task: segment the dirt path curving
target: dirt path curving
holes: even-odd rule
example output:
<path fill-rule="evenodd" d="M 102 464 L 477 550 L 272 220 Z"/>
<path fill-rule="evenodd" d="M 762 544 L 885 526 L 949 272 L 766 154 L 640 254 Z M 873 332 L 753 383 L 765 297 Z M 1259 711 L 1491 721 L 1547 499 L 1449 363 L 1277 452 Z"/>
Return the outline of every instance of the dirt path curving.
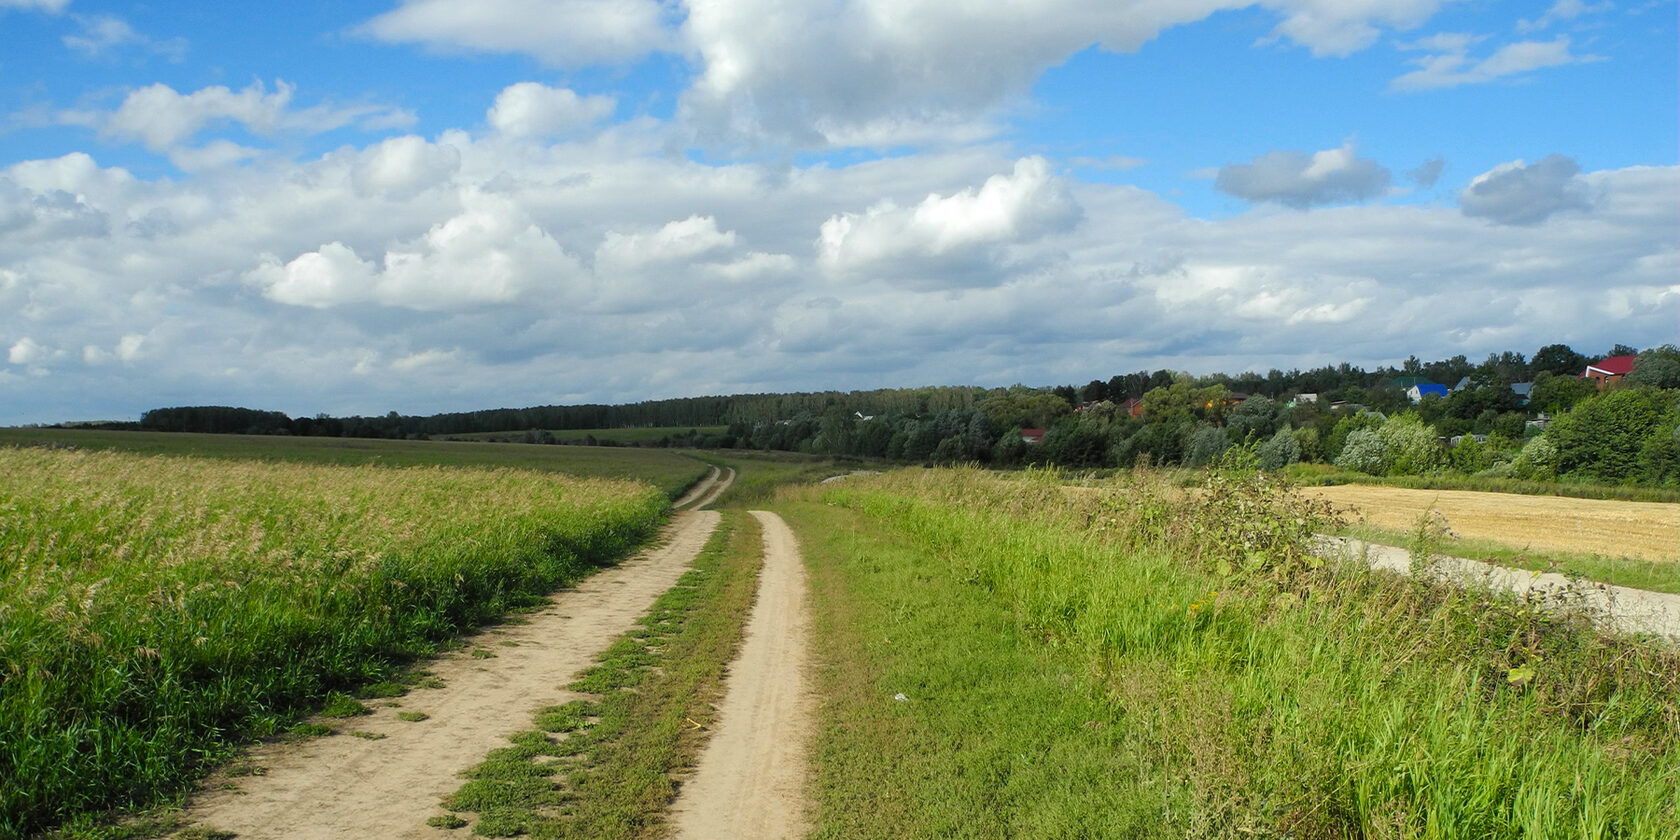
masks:
<path fill-rule="evenodd" d="M 707 475 L 673 504 L 674 509 L 700 510 L 711 504 L 732 485 L 737 473 L 733 468 L 721 468 L 713 466 Z"/>
<path fill-rule="evenodd" d="M 721 471 L 719 467 L 712 465 L 706 475 L 698 481 L 677 499 L 672 503 L 673 509 L 679 510 L 694 504 L 697 500 L 709 492 L 719 478 Z"/>
<path fill-rule="evenodd" d="M 550 606 L 529 616 L 528 624 L 506 626 L 472 639 L 482 659 L 462 652 L 432 665 L 444 687 L 410 692 L 395 709 L 370 700 L 373 715 L 331 722 L 342 734 L 289 745 L 268 745 L 253 752 L 250 763 L 264 769 L 264 775 L 229 779 L 237 790 L 216 790 L 200 795 L 186 813 L 189 820 L 210 829 L 235 832 L 241 840 L 459 837 L 459 833 L 428 827 L 424 820 L 440 813 L 439 799 L 460 787 L 458 772 L 480 761 L 514 732 L 529 729 L 536 709 L 563 701 L 563 687 L 588 666 L 686 571 L 722 517 L 715 512 L 678 512 L 664 534 L 661 546 L 586 579 L 576 588 L 555 595 Z M 430 717 L 417 723 L 398 720 L 397 712 L 421 712 Z M 374 738 L 350 736 L 351 731 L 366 732 Z"/>
<path fill-rule="evenodd" d="M 816 705 L 806 675 L 809 620 L 805 607 L 805 572 L 795 537 L 785 523 L 773 513 L 754 511 L 764 530 L 765 556 L 758 595 L 739 657 L 731 666 L 726 696 L 719 710 L 718 728 L 702 754 L 693 778 L 684 784 L 672 810 L 673 836 L 687 840 L 778 840 L 801 837 L 809 830 L 805 800 L 806 752 Z"/>

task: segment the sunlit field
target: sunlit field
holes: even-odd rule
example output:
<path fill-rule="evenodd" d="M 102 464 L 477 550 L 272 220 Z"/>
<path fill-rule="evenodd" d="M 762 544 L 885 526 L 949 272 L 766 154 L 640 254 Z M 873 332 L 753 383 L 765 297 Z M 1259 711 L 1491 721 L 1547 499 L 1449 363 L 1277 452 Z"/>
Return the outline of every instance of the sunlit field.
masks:
<path fill-rule="evenodd" d="M 582 476 L 647 481 L 675 496 L 705 473 L 706 465 L 674 452 L 650 449 L 536 446 L 506 443 L 307 437 L 45 429 L 0 429 L 0 445 L 57 445 L 91 449 L 218 458 L 346 465 L 487 467 L 507 467 Z"/>
<path fill-rule="evenodd" d="M 625 554 L 652 534 L 668 504 L 666 493 L 647 484 L 504 469 L 402 468 L 242 461 L 0 446 L 0 837 L 29 833 L 79 813 L 145 802 L 179 787 L 241 739 L 272 735 L 330 695 L 388 675 L 394 666 L 432 651 L 456 632 L 540 597 Z"/>

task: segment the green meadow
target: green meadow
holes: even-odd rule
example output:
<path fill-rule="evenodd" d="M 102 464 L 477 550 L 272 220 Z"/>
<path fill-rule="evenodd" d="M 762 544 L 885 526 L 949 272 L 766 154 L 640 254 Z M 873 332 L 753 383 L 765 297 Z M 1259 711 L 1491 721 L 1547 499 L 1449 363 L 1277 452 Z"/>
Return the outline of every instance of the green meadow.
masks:
<path fill-rule="evenodd" d="M 280 440 L 266 462 L 35 447 L 0 449 L 0 780 L 0 836 L 20 836 L 109 809 L 139 806 L 181 789 L 241 741 L 279 734 L 302 714 L 435 650 L 460 631 L 524 605 L 624 555 L 651 536 L 669 506 L 668 491 L 643 483 L 501 468 L 399 467 L 405 447 L 378 447 L 374 467 L 301 462 L 349 452 Z"/>
<path fill-rule="evenodd" d="M 999 474 L 957 469 L 904 471 L 785 492 L 777 508 L 801 536 L 812 577 L 823 717 L 816 747 L 817 838 L 1589 838 L 1680 837 L 1680 653 L 1661 643 L 1599 637 L 1580 617 L 1546 612 L 1497 594 L 1445 587 L 1312 557 L 1306 537 L 1328 525 L 1311 503 L 1258 474 L 1214 473 L 1194 496 L 1146 472 L 1072 490 L 1055 473 Z"/>
<path fill-rule="evenodd" d="M 391 467 L 503 467 L 588 477 L 644 481 L 663 489 L 673 498 L 706 473 L 705 464 L 677 452 L 653 449 L 540 446 L 510 443 L 320 437 L 265 436 L 92 430 L 0 428 L 0 446 L 49 446 L 238 460 L 347 465 L 375 465 Z"/>

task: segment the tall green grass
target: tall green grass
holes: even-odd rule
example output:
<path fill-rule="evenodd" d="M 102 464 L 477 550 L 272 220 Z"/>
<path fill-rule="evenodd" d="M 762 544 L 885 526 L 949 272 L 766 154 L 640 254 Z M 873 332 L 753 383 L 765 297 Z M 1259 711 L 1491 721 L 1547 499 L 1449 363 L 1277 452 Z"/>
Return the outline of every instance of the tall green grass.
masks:
<path fill-rule="evenodd" d="M 974 470 L 912 470 L 808 492 L 918 546 L 913 584 L 953 599 L 981 596 L 1006 607 L 1017 636 L 1084 677 L 1081 689 L 1106 703 L 1107 739 L 1130 753 L 1121 763 L 1145 775 L 1114 783 L 1157 793 L 1154 836 L 1252 836 L 1412 838 L 1671 837 L 1680 833 L 1680 657 L 1670 646 L 1598 636 L 1577 617 L 1552 614 L 1495 593 L 1456 589 L 1316 560 L 1305 542 L 1323 523 L 1307 502 L 1258 474 L 1218 477 L 1191 498 L 1140 473 L 1092 490 L 1069 491 L 1053 473 L 1006 479 Z M 952 692 L 923 701 L 958 715 L 970 699 Z M 1062 716 L 1047 708 L 1041 718 L 1018 721 L 1029 729 Z M 910 829 L 902 836 L 947 836 L 936 831 Z M 977 830 L 948 836 L 1004 836 Z"/>
<path fill-rule="evenodd" d="M 0 447 L 0 836 L 18 836 L 85 813 L 143 803 L 182 786 L 237 739 L 269 735 L 331 691 L 349 689 L 429 650 L 458 630 L 533 600 L 618 557 L 652 533 L 668 504 L 663 493 L 646 485 L 505 470 L 396 469 L 221 461 Z"/>

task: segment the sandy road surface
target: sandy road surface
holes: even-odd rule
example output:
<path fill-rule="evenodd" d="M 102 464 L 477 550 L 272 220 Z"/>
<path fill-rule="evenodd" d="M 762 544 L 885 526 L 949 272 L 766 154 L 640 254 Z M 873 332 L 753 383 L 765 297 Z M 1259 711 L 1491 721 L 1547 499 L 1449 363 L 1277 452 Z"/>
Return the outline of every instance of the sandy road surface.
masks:
<path fill-rule="evenodd" d="M 725 697 L 719 710 L 718 729 L 701 755 L 693 778 L 683 785 L 671 815 L 675 836 L 687 840 L 774 840 L 802 837 L 808 829 L 803 789 L 806 778 L 805 756 L 816 705 L 805 674 L 809 620 L 805 607 L 804 569 L 796 540 L 784 522 L 773 513 L 754 511 L 764 530 L 765 555 L 758 594 L 739 658 L 731 665 Z"/>
<path fill-rule="evenodd" d="M 439 800 L 461 786 L 458 772 L 482 760 L 493 749 L 507 745 L 506 736 L 530 728 L 534 710 L 564 701 L 563 689 L 687 570 L 721 518 L 716 512 L 679 512 L 666 530 L 662 546 L 584 580 L 577 588 L 557 594 L 548 608 L 529 616 L 529 624 L 508 626 L 474 640 L 496 657 L 481 660 L 460 654 L 438 661 L 431 669 L 446 682 L 443 688 L 410 692 L 395 709 L 370 702 L 376 714 L 333 723 L 344 733 L 359 730 L 388 736 L 373 741 L 344 734 L 291 745 L 268 745 L 250 756 L 267 774 L 237 778 L 238 791 L 215 791 L 199 796 L 187 813 L 189 820 L 209 828 L 236 832 L 242 840 L 460 837 L 459 833 L 429 828 L 424 820 L 440 813 Z M 430 719 L 414 723 L 397 720 L 398 711 L 424 712 Z"/>
<path fill-rule="evenodd" d="M 697 510 L 702 509 L 714 502 L 725 491 L 730 487 L 737 474 L 736 470 L 732 468 L 720 469 L 714 465 L 706 476 L 698 482 L 687 492 L 673 503 L 673 508 L 679 510 L 687 508 Z"/>

